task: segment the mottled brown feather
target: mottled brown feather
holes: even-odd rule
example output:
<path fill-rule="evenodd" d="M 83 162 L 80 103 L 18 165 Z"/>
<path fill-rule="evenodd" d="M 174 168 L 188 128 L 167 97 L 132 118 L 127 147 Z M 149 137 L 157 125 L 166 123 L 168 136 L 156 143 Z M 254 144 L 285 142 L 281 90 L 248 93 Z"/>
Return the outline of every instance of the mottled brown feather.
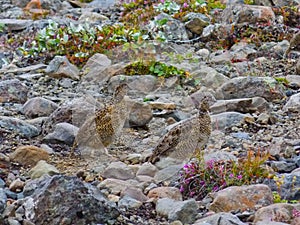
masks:
<path fill-rule="evenodd" d="M 160 157 L 166 157 L 166 156 L 181 160 L 189 159 L 194 153 L 195 155 L 195 150 L 203 148 L 207 142 L 211 132 L 211 119 L 208 112 L 209 108 L 208 99 L 204 98 L 201 104 L 195 103 L 195 104 L 198 109 L 198 114 L 188 119 L 184 120 L 180 122 L 170 129 L 168 133 L 163 136 L 160 140 L 158 145 L 154 149 L 152 154 L 148 160 L 149 162 L 154 163 L 160 159 Z"/>

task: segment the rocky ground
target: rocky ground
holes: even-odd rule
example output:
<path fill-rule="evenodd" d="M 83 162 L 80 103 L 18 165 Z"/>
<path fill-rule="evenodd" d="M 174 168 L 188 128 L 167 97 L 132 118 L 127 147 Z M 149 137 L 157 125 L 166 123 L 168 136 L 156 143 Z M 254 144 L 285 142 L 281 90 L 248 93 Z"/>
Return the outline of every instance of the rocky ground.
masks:
<path fill-rule="evenodd" d="M 300 224 L 300 40 L 300 30 L 299 1 L 272 1 L 264 0 L 254 1 L 255 5 L 244 5 L 239 1 L 227 1 L 226 9 L 214 11 L 214 22 L 203 14 L 194 16 L 184 23 L 168 17 L 170 22 L 163 28 L 169 42 L 159 43 L 148 40 L 148 45 L 133 56 L 140 59 L 148 57 L 149 45 L 155 58 L 189 72 L 187 79 L 177 76 L 163 78 L 152 75 L 124 75 L 125 67 L 132 59 L 121 46 L 106 54 L 95 53 L 83 67 L 72 63 L 64 56 L 48 57 L 45 53 L 33 58 L 22 56 L 14 43 L 22 37 L 33 40 L 32 32 L 48 25 L 50 18 L 58 23 L 67 25 L 70 21 L 75 24 L 88 23 L 92 26 L 117 23 L 123 7 L 113 5 L 111 1 L 94 0 L 90 3 L 58 0 L 44 0 L 42 6 L 45 11 L 36 10 L 22 11 L 28 1 L 18 0 L 0 0 L 0 23 L 5 25 L 0 36 L 0 224 L 37 224 L 194 224 L 198 225 L 217 224 L 261 224 Z M 251 184 L 242 186 L 232 186 L 200 198 L 190 198 L 180 190 L 178 170 L 184 165 L 175 165 L 167 157 L 156 164 L 144 163 L 144 159 L 149 155 L 169 125 L 193 116 L 196 112 L 191 100 L 191 95 L 200 101 L 205 95 L 210 98 L 211 115 L 213 131 L 204 152 L 205 160 L 225 161 L 243 159 L 248 153 L 269 155 L 264 165 L 270 175 L 259 178 Z M 127 95 L 129 115 L 120 136 L 108 148 L 109 156 L 100 148 L 95 153 L 79 147 L 72 148 L 80 127 L 96 110 L 111 100 L 114 88 L 126 81 L 130 89 Z M 229 47 L 219 50 L 215 48 L 220 38 L 234 27 L 237 33 L 228 36 Z M 288 5 L 295 10 L 287 16 L 274 14 L 275 10 Z M 245 32 L 250 26 L 252 34 L 246 39 L 235 40 L 234 36 Z M 155 30 L 150 24 L 147 28 L 154 37 Z M 272 192 L 276 190 L 279 195 L 276 200 Z"/>

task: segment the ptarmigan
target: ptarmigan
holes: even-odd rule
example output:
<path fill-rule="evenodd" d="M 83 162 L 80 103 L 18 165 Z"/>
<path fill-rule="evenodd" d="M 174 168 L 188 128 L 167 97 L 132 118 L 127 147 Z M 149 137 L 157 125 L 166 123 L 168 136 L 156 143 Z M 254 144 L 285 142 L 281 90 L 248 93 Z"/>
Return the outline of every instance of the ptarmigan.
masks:
<path fill-rule="evenodd" d="M 197 115 L 187 119 L 180 122 L 169 130 L 160 140 L 158 144 L 153 151 L 152 155 L 148 158 L 148 162 L 154 163 L 162 157 L 169 157 L 184 161 L 184 160 L 188 159 L 193 156 L 196 152 L 194 151 L 200 150 L 204 147 L 208 140 L 210 136 L 211 132 L 211 119 L 209 115 L 209 107 L 208 98 L 204 97 L 200 105 L 196 99 L 192 98 L 192 99 L 198 111 Z"/>
<path fill-rule="evenodd" d="M 93 157 L 93 155 L 107 153 L 106 147 L 108 147 L 120 133 L 123 127 L 128 114 L 126 99 L 124 98 L 129 88 L 127 84 L 120 84 L 115 90 L 113 98 L 104 108 L 97 110 L 95 114 L 86 120 L 80 128 L 76 137 L 74 146 L 78 145 L 81 151 L 85 149 L 92 152 L 85 152 L 85 155 L 90 153 L 89 157 Z"/>

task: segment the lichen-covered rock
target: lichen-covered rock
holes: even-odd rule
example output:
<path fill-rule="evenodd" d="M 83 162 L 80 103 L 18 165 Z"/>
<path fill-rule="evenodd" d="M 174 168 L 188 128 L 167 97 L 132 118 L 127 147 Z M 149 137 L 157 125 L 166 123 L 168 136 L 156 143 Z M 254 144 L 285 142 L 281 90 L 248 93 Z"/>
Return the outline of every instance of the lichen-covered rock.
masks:
<path fill-rule="evenodd" d="M 89 224 L 106 224 L 110 221 L 116 219 L 119 214 L 115 204 L 107 200 L 99 190 L 90 184 L 82 182 L 79 178 L 57 175 L 50 178 L 40 180 L 33 194 L 26 198 L 26 202 L 20 207 L 24 207 L 24 218 L 25 218 L 36 224 L 43 225 L 70 224 L 84 225 Z"/>

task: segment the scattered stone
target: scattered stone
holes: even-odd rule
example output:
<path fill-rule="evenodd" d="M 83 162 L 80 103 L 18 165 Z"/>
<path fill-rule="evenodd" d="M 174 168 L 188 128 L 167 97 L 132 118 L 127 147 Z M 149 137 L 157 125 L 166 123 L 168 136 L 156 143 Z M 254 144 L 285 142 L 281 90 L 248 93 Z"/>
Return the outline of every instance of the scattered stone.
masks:
<path fill-rule="evenodd" d="M 46 174 L 51 175 L 49 176 L 55 175 L 60 173 L 54 166 L 49 164 L 45 161 L 44 160 L 40 160 L 29 172 L 31 179 L 35 179 L 41 177 Z"/>
<path fill-rule="evenodd" d="M 19 134 L 28 138 L 31 138 L 38 135 L 39 133 L 38 129 L 34 126 L 22 120 L 16 118 L 4 116 L 0 116 L 0 128 L 3 128 Z"/>
<path fill-rule="evenodd" d="M 201 66 L 199 70 L 194 71 L 191 75 L 195 80 L 201 80 L 201 84 L 205 86 L 214 90 L 221 86 L 223 84 L 230 80 L 228 77 L 216 71 L 214 68 L 206 66 Z"/>
<path fill-rule="evenodd" d="M 0 24 L 4 24 L 5 25 L 4 27 L 7 32 L 18 31 L 24 30 L 25 29 L 31 25 L 33 21 L 32 20 L 14 19 L 0 19 Z"/>
<path fill-rule="evenodd" d="M 215 212 L 228 212 L 236 210 L 244 211 L 246 210 L 253 209 L 264 206 L 269 205 L 273 203 L 273 197 L 271 189 L 266 185 L 260 184 L 255 185 L 241 186 L 232 186 L 224 189 L 213 194 L 213 202 L 210 204 L 209 209 Z"/>
<path fill-rule="evenodd" d="M 226 128 L 241 124 L 248 118 L 252 118 L 251 116 L 244 114 L 236 112 L 225 112 L 223 113 L 222 113 L 214 115 L 211 116 L 212 121 L 212 125 L 213 129 L 222 130 Z"/>
<path fill-rule="evenodd" d="M 108 201 L 98 189 L 91 185 L 82 181 L 78 178 L 58 175 L 48 178 L 42 179 L 37 186 L 37 188 L 31 196 L 25 199 L 27 200 L 21 206 L 25 211 L 23 216 L 35 224 L 39 224 L 44 225 L 49 224 L 49 220 L 53 224 L 106 224 L 114 220 L 118 217 L 119 213 L 114 203 Z"/>
<path fill-rule="evenodd" d="M 127 188 L 131 187 L 135 187 L 139 185 L 139 183 L 135 180 L 127 180 L 127 181 L 115 179 L 113 178 L 108 178 L 101 182 L 97 187 L 101 189 L 108 189 L 110 193 L 116 195 L 120 194 L 120 193 L 125 191 Z"/>
<path fill-rule="evenodd" d="M 37 97 L 30 99 L 23 105 L 22 110 L 26 117 L 31 118 L 46 116 L 49 116 L 52 112 L 58 108 L 58 105 L 52 101 L 46 99 L 41 97 Z"/>
<path fill-rule="evenodd" d="M 49 153 L 43 149 L 40 148 L 35 146 L 20 146 L 11 154 L 10 155 L 10 159 L 13 161 L 20 163 L 21 165 L 28 166 L 35 166 L 38 161 L 43 160 L 47 160 L 49 157 Z"/>
<path fill-rule="evenodd" d="M 138 176 L 143 175 L 147 176 L 154 177 L 155 174 L 158 170 L 153 164 L 149 163 L 145 163 L 141 165 L 138 170 L 136 174 Z"/>
<path fill-rule="evenodd" d="M 114 75 L 106 72 L 106 70 L 110 67 L 112 63 L 111 61 L 106 55 L 97 53 L 90 58 L 82 69 L 84 74 L 85 74 L 83 78 L 85 81 L 89 81 L 94 80 L 100 83 L 102 83 L 108 81 L 111 75 Z"/>
<path fill-rule="evenodd" d="M 143 203 L 129 196 L 126 195 L 120 199 L 118 203 L 118 207 L 123 208 L 130 209 L 134 209 L 134 208 L 136 209 L 140 207 Z"/>
<path fill-rule="evenodd" d="M 148 195 L 146 196 L 149 198 L 154 198 L 155 200 L 159 199 L 166 198 L 172 199 L 178 201 L 182 201 L 182 195 L 178 188 L 172 187 L 158 187 L 149 191 Z"/>
<path fill-rule="evenodd" d="M 72 146 L 74 142 L 76 136 L 79 129 L 79 128 L 71 124 L 67 123 L 59 123 L 55 125 L 55 127 L 53 133 L 50 133 L 43 138 L 43 141 L 46 143 L 64 143 L 70 146 Z"/>
<path fill-rule="evenodd" d="M 6 205 L 7 197 L 5 192 L 3 188 L 0 188 L 0 213 L 2 213 L 6 207 Z"/>
<path fill-rule="evenodd" d="M 200 219 L 196 221 L 195 221 L 193 225 L 246 225 L 246 223 L 244 223 L 241 221 L 240 221 L 238 217 L 229 213 L 224 212 L 220 212 Z"/>
<path fill-rule="evenodd" d="M 131 187 L 127 187 L 126 189 L 121 192 L 121 196 L 127 196 L 140 202 L 146 202 L 148 200 L 147 196 L 145 196 L 141 190 L 137 188 Z"/>
<path fill-rule="evenodd" d="M 29 90 L 27 86 L 17 79 L 10 79 L 12 80 L 8 80 L 0 81 L 0 103 L 11 102 L 19 103 L 23 103 L 26 102 L 27 98 L 27 95 Z"/>
<path fill-rule="evenodd" d="M 260 97 L 255 97 L 253 98 L 232 99 L 228 100 L 219 100 L 214 103 L 210 108 L 211 112 L 215 114 L 223 112 L 228 112 L 233 111 L 242 113 L 246 113 L 257 112 L 255 111 L 261 112 L 268 111 L 270 107 L 269 104 L 264 98 Z"/>
<path fill-rule="evenodd" d="M 297 209 L 299 210 L 300 205 L 298 204 L 296 205 L 284 203 L 278 203 L 274 204 L 258 209 L 254 216 L 254 223 L 256 223 L 260 221 L 264 222 L 265 221 L 271 221 L 282 222 L 290 224 L 290 222 L 292 219 L 292 213 L 293 209 Z"/>
<path fill-rule="evenodd" d="M 20 180 L 20 178 L 19 178 L 15 180 L 9 185 L 9 190 L 15 192 L 20 192 L 22 191 L 25 184 L 25 182 Z"/>
<path fill-rule="evenodd" d="M 287 111 L 296 112 L 300 112 L 300 93 L 297 94 L 293 95 L 292 95 L 286 104 L 284 105 L 283 110 Z"/>
<path fill-rule="evenodd" d="M 217 89 L 216 94 L 217 99 L 230 99 L 243 98 L 260 97 L 264 98 L 269 101 L 273 101 L 274 100 L 283 98 L 283 93 L 278 82 L 274 78 L 270 77 L 253 77 L 249 76 L 247 77 L 239 77 L 233 78 L 226 82 L 219 88 Z"/>
<path fill-rule="evenodd" d="M 57 78 L 63 78 L 63 77 L 72 79 L 77 80 L 79 80 L 79 72 L 78 68 L 74 65 L 70 63 L 66 56 L 55 56 L 53 60 L 50 62 L 45 71 L 50 77 Z"/>
<path fill-rule="evenodd" d="M 189 13 L 185 16 L 184 20 L 189 22 L 187 22 L 185 23 L 185 27 L 191 31 L 193 33 L 198 34 L 196 35 L 201 35 L 204 27 L 208 25 L 210 23 L 210 19 L 205 15 L 200 13 Z"/>
<path fill-rule="evenodd" d="M 158 214 L 166 217 L 171 221 L 179 220 L 183 223 L 192 223 L 195 221 L 197 213 L 198 206 L 195 200 L 194 199 L 190 199 L 185 201 L 178 201 L 171 199 L 168 198 L 158 199 L 156 206 L 156 210 Z"/>
<path fill-rule="evenodd" d="M 131 179 L 135 176 L 131 168 L 126 165 L 125 163 L 121 162 L 113 162 L 109 164 L 109 165 L 104 171 L 102 175 L 106 178 L 112 178 L 116 179 L 125 180 Z"/>
<path fill-rule="evenodd" d="M 138 102 L 134 102 L 130 103 L 131 107 L 130 108 L 129 121 L 129 125 L 132 127 L 142 127 L 146 125 L 152 118 L 153 117 L 152 110 L 149 104 L 142 103 Z"/>

